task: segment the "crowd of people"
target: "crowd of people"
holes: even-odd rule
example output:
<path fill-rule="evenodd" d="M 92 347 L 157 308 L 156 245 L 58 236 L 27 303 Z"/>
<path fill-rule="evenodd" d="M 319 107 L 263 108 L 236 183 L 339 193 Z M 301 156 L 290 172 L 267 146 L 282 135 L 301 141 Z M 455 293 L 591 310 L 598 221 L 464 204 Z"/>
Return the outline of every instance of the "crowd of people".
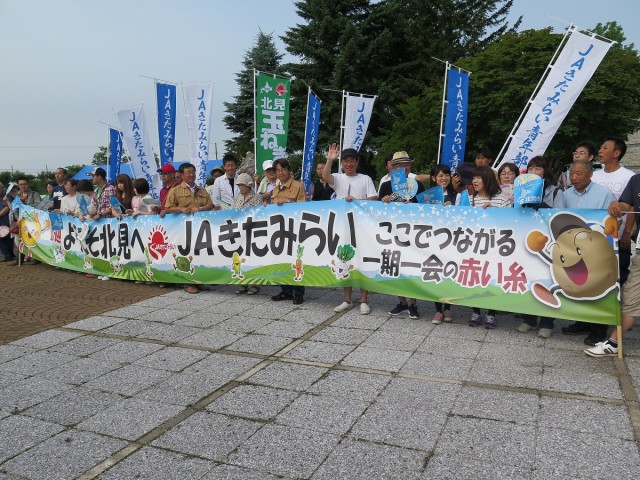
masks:
<path fill-rule="evenodd" d="M 604 209 L 622 221 L 619 231 L 619 272 L 622 289 L 622 332 L 629 330 L 640 311 L 640 257 L 634 255 L 635 211 L 640 211 L 640 176 L 620 164 L 627 150 L 625 142 L 619 138 L 606 137 L 598 152 L 592 142 L 581 142 L 574 148 L 572 165 L 555 181 L 549 159 L 538 155 L 528 162 L 526 172 L 540 176 L 545 183 L 540 203 L 520 205 L 514 201 L 513 184 L 521 172 L 514 163 L 503 163 L 497 171 L 491 167 L 493 160 L 491 152 L 485 148 L 476 151 L 474 162 L 461 163 L 454 172 L 445 164 L 435 165 L 429 174 L 417 174 L 411 171 L 412 160 L 406 151 L 395 152 L 384 159 L 388 173 L 380 180 L 377 190 L 371 177 L 358 172 L 359 153 L 351 147 L 341 151 L 336 143 L 330 145 L 326 159 L 316 165 L 317 180 L 308 193 L 300 181 L 295 179 L 289 161 L 285 158 L 262 162 L 263 177 L 237 172 L 238 160 L 233 154 L 223 156 L 222 165 L 211 172 L 212 184 L 205 188 L 196 185 L 196 167 L 189 163 L 181 164 L 178 171 L 169 163 L 158 169 L 162 183 L 159 199 L 152 198 L 147 180 L 120 174 L 111 185 L 103 168 L 96 168 L 89 175 L 92 179 L 71 180 L 63 167 L 57 169 L 44 197 L 31 190 L 27 178 L 22 178 L 6 187 L 0 183 L 0 196 L 3 200 L 0 212 L 0 253 L 4 260 L 16 264 L 29 259 L 19 258 L 11 232 L 16 234 L 13 201 L 17 196 L 26 205 L 75 216 L 84 221 L 102 218 L 178 213 L 186 214 L 214 210 L 239 209 L 270 204 L 281 206 L 285 203 L 342 199 L 348 202 L 355 200 L 378 200 L 384 202 L 417 202 L 417 196 L 425 190 L 425 183 L 443 188 L 443 206 L 458 205 L 467 194 L 471 206 L 478 208 L 533 208 Z M 617 355 L 618 341 L 616 328 L 607 336 L 607 326 L 577 322 L 561 330 L 566 335 L 585 334 L 586 354 L 595 357 Z M 549 338 L 554 330 L 554 318 L 522 314 L 518 332 L 525 333 L 536 331 L 541 338 Z M 474 308 L 467 324 L 471 327 L 497 328 L 496 310 L 490 308 L 484 316 L 478 308 Z M 398 304 L 388 312 L 392 317 L 407 313 L 412 320 L 420 318 L 416 298 L 398 297 Z M 282 285 L 280 292 L 270 298 L 274 301 L 290 300 L 297 305 L 304 303 L 304 286 Z M 410 197 L 393 192 L 390 171 L 403 169 L 407 180 L 413 186 Z M 454 318 L 450 304 L 436 302 L 433 323 L 451 322 Z M 333 311 L 343 312 L 354 307 L 353 289 L 347 286 L 343 291 L 343 300 Z M 369 315 L 368 292 L 360 288 L 359 309 L 361 314 Z M 258 285 L 242 285 L 235 293 L 252 295 L 259 292 Z M 184 291 L 194 294 L 199 292 L 197 285 L 183 285 Z M 340 159 L 340 172 L 334 172 L 333 163 Z M 597 152 L 600 169 L 593 169 Z"/>

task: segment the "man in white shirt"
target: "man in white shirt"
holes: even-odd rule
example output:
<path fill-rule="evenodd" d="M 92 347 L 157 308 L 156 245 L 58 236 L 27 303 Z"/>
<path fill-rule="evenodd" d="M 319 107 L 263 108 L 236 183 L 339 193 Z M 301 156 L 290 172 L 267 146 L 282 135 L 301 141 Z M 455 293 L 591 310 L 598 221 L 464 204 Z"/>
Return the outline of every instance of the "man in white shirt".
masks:
<path fill-rule="evenodd" d="M 593 172 L 592 182 L 607 187 L 618 200 L 630 179 L 636 174 L 620 164 L 626 152 L 626 144 L 622 139 L 614 137 L 606 137 L 603 142 L 598 152 L 599 162 L 603 168 Z M 623 217 L 623 222 L 619 230 L 619 264 L 620 286 L 624 284 L 628 276 L 631 259 L 631 236 L 635 221 L 635 216 L 632 212 Z M 599 341 L 606 340 L 607 326 L 593 324 L 591 328 L 591 334 L 584 340 L 585 344 L 595 346 Z"/>
<path fill-rule="evenodd" d="M 358 162 L 359 160 L 358 152 L 352 148 L 348 148 L 342 151 L 340 155 L 341 163 L 340 165 L 344 173 L 331 173 L 333 162 L 337 159 L 340 152 L 338 144 L 334 143 L 328 148 L 327 161 L 324 167 L 322 175 L 323 180 L 334 189 L 336 195 L 336 199 L 343 199 L 347 201 L 360 200 L 377 200 L 377 192 L 372 180 L 369 176 L 357 173 Z M 352 307 L 352 288 L 347 286 L 344 290 L 344 301 L 333 310 L 339 312 L 345 311 Z M 370 308 L 367 303 L 368 299 L 368 292 L 361 288 L 361 301 L 360 310 L 361 314 L 365 315 L 370 313 Z"/>
<path fill-rule="evenodd" d="M 223 160 L 223 166 L 225 174 L 215 180 L 211 193 L 211 197 L 215 210 L 223 210 L 230 209 L 233 204 L 233 200 L 235 196 L 241 194 L 236 183 L 236 178 L 237 158 L 232 154 L 229 153 L 224 155 Z"/>

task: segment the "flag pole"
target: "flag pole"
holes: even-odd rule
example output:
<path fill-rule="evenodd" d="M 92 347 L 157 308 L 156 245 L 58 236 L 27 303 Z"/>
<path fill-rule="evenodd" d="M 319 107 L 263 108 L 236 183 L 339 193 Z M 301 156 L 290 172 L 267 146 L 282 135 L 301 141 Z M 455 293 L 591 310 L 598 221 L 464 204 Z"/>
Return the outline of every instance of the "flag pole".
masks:
<path fill-rule="evenodd" d="M 552 58 L 531 95 L 519 117 L 513 127 L 507 139 L 495 159 L 492 168 L 494 168 L 501 163 L 502 157 L 510 143 L 516 131 L 530 107 L 535 97 L 542 85 L 544 81 L 549 74 L 562 48 L 566 42 L 568 37 L 575 29 L 574 25 L 570 24 Z"/>
<path fill-rule="evenodd" d="M 345 128 L 344 124 L 345 114 L 345 110 L 346 106 L 345 101 L 346 95 L 349 93 L 344 90 L 342 92 L 341 119 L 340 136 L 339 152 L 338 165 L 338 174 L 341 170 L 341 158 L 340 158 L 342 150 L 344 133 Z"/>
<path fill-rule="evenodd" d="M 257 130 L 257 104 L 256 97 L 257 99 L 256 84 L 256 78 L 259 73 L 254 67 L 253 72 L 254 72 L 253 77 L 254 104 L 253 112 L 254 132 L 254 171 L 258 173 L 257 162 L 257 139 L 258 135 Z"/>
<path fill-rule="evenodd" d="M 447 86 L 448 73 L 450 66 L 449 62 L 447 60 L 445 63 L 445 68 L 444 83 L 442 101 L 441 117 L 439 135 L 438 149 L 438 153 L 437 157 L 438 159 L 438 163 L 441 163 L 441 154 L 442 140 L 444 135 L 443 130 L 444 126 L 444 122 L 445 110 L 447 102 L 448 102 L 446 98 Z"/>

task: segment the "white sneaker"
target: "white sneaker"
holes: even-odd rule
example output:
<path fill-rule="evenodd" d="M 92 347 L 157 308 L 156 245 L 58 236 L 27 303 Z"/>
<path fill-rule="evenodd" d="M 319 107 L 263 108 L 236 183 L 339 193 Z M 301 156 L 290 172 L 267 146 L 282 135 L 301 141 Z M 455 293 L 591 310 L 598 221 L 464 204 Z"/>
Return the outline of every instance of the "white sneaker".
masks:
<path fill-rule="evenodd" d="M 100 276 L 98 277 L 100 280 L 107 281 L 111 279 L 107 276 Z"/>
<path fill-rule="evenodd" d="M 370 313 L 371 311 L 371 310 L 367 303 L 361 303 L 360 308 L 360 312 L 362 315 L 366 315 Z"/>
<path fill-rule="evenodd" d="M 618 348 L 613 346 L 606 341 L 597 343 L 594 347 L 584 349 L 584 353 L 592 357 L 596 357 L 616 356 L 618 352 Z"/>
<path fill-rule="evenodd" d="M 340 305 L 334 308 L 334 312 L 338 313 L 343 312 L 351 308 L 352 308 L 352 303 L 350 302 L 343 301 Z"/>

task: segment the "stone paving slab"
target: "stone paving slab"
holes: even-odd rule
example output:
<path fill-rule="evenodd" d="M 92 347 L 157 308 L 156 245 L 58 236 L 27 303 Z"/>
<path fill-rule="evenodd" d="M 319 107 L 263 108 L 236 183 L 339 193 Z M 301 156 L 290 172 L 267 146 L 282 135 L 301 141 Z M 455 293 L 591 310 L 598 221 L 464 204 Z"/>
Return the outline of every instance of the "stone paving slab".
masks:
<path fill-rule="evenodd" d="M 593 359 L 583 354 L 582 337 L 562 337 L 558 330 L 569 322 L 557 321 L 555 335 L 548 340 L 515 331 L 520 320 L 504 313 L 499 316 L 499 327 L 494 331 L 466 326 L 469 309 L 455 308 L 455 322 L 432 325 L 433 304 L 420 301 L 420 320 L 386 314 L 397 299 L 372 294 L 372 315 L 361 315 L 358 306 L 340 315 L 332 311 L 342 298 L 341 290 L 308 289 L 303 306 L 269 300 L 278 287 L 264 287 L 253 297 L 234 295 L 234 286 L 215 286 L 194 296 L 177 289 L 159 290 L 157 297 L 115 306 L 112 311 L 88 312 L 85 318 L 0 346 L 0 478 L 82 478 L 329 479 L 526 478 L 530 479 L 607 478 L 613 471 L 618 478 L 636 478 L 639 467 L 640 404 L 637 393 L 640 375 L 638 327 L 630 333 L 625 360 Z"/>
<path fill-rule="evenodd" d="M 39 479 L 64 480 L 76 477 L 101 460 L 107 457 L 125 445 L 123 441 L 82 431 L 66 431 L 44 441 L 33 448 L 13 458 L 2 465 L 4 471 L 29 478 Z"/>
<path fill-rule="evenodd" d="M 160 477 L 170 479 L 183 479 L 204 478 L 207 473 L 212 471 L 217 463 L 192 457 L 178 453 L 151 447 L 145 447 L 132 455 L 100 477 L 101 480 L 129 480 L 133 478 L 137 480 L 156 480 Z"/>
<path fill-rule="evenodd" d="M 219 461 L 225 460 L 230 453 L 234 451 L 264 425 L 254 422 L 219 414 L 208 412 L 198 412 L 155 441 L 153 445 L 169 449 L 186 454 Z"/>
<path fill-rule="evenodd" d="M 339 442 L 339 435 L 310 431 L 286 426 L 272 425 L 266 425 L 244 443 L 233 453 L 228 457 L 231 463 L 250 468 L 265 470 L 272 473 L 296 478 L 298 477 L 309 478 Z"/>

